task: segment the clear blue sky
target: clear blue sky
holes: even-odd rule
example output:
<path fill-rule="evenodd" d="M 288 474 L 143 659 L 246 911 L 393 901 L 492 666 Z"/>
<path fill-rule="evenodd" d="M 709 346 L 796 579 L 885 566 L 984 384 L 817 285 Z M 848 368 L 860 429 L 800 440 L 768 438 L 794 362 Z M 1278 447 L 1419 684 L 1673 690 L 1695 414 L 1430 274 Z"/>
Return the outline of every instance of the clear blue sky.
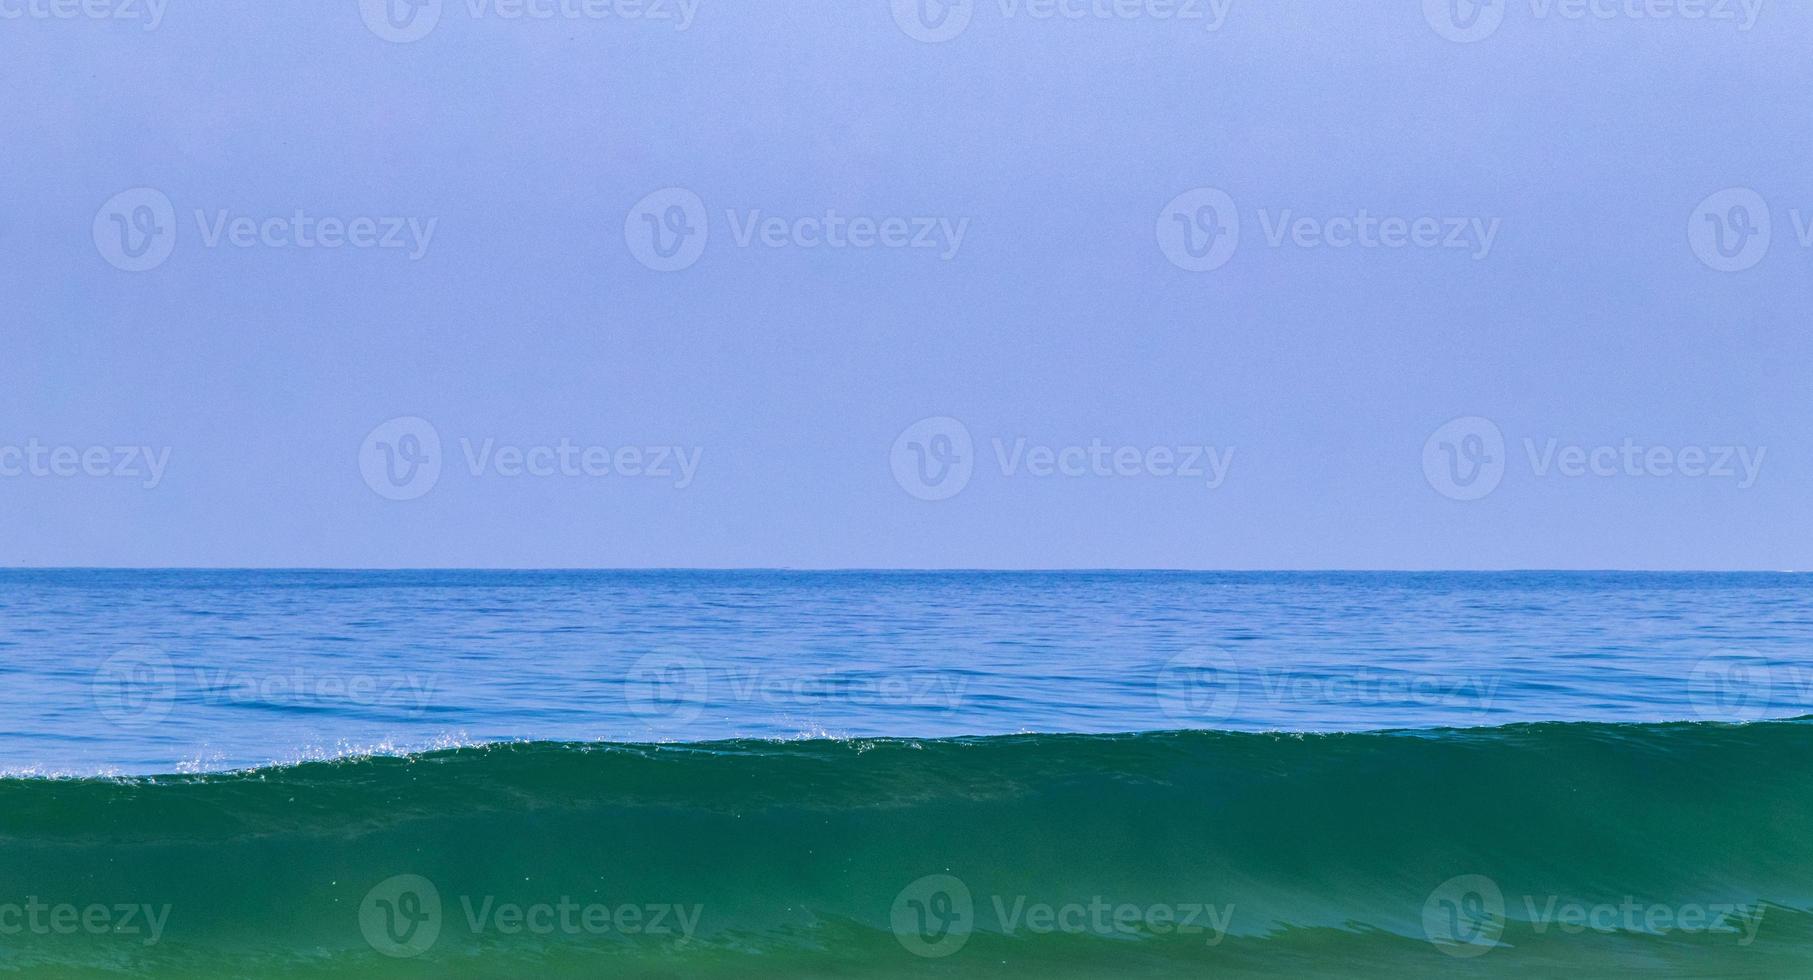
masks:
<path fill-rule="evenodd" d="M 1097 16 L 1037 18 L 1024 0 L 916 12 L 908 3 L 663 3 L 661 22 L 621 15 L 510 19 L 475 0 L 414 12 L 345 0 L 303 4 L 138 1 L 117 20 L 50 17 L 46 0 L 0 0 L 0 150 L 0 330 L 0 565 L 1432 568 L 1571 567 L 1794 569 L 1813 567 L 1813 250 L 1799 240 L 1813 213 L 1812 10 L 1778 1 L 1728 20 L 1643 16 L 1618 2 L 1574 20 L 1562 0 L 1518 0 L 1461 25 L 1440 2 L 1195 3 L 1200 19 Z M 693 461 L 689 477 L 624 475 L 626 445 Z M 408 417 L 426 420 L 441 444 L 433 485 L 409 484 L 407 463 L 428 453 Z M 55 448 L 110 450 L 91 474 L 56 476 Z M 1360 213 L 1399 220 L 1394 247 L 1362 247 Z M 512 446 L 552 476 L 511 477 Z M 1035 476 L 1042 446 L 1077 475 Z M 1171 474 L 1192 453 L 1224 470 Z M 1426 216 L 1440 233 L 1410 242 L 1411 222 Z M 269 222 L 304 212 L 308 233 Z"/>

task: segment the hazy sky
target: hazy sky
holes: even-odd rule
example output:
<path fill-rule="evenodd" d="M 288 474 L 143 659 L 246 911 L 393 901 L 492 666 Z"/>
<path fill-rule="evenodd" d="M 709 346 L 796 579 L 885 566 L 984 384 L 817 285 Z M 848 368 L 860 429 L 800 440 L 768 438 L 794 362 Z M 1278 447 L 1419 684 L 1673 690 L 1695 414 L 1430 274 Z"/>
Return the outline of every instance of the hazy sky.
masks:
<path fill-rule="evenodd" d="M 0 330 L 1 563 L 35 565 L 1813 568 L 1813 231 L 1813 9 L 1757 0 L 1253 2 L 1236 0 L 732 3 L 721 0 L 451 0 L 435 3 L 0 0 Z"/>

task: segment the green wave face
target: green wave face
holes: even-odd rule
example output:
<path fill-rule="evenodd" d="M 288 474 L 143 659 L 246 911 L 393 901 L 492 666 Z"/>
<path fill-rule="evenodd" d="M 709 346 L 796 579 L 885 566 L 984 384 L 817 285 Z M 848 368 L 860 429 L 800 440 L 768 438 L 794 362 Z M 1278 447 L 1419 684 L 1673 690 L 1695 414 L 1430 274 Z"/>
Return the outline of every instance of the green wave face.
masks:
<path fill-rule="evenodd" d="M 1794 722 L 1737 726 L 1543 725 L 1478 731 L 1329 735 L 1167 734 L 641 746 L 522 744 L 214 775 L 131 780 L 0 781 L 0 966 L 38 975 L 369 977 L 766 976 L 1601 975 L 1635 970 L 1679 976 L 1784 976 L 1812 974 L 1813 725 Z"/>

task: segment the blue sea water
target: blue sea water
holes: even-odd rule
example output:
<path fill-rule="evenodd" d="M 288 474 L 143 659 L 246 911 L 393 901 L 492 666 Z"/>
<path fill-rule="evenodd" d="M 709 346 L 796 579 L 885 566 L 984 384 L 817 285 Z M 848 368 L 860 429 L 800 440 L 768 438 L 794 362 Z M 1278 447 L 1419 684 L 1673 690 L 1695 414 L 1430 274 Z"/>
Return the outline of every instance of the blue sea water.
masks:
<path fill-rule="evenodd" d="M 0 970 L 45 977 L 693 977 L 1550 976 L 1793 977 L 1813 972 L 1813 741 L 1808 664 L 1813 588 L 1802 575 L 1488 574 L 104 571 L 0 572 Z"/>
<path fill-rule="evenodd" d="M 226 770 L 325 757 L 504 741 L 685 742 L 735 738 L 910 737 L 1210 729 L 1320 732 L 1433 727 L 1483 727 L 1535 721 L 1651 722 L 1790 718 L 1813 710 L 1813 577 L 1791 574 L 590 571 L 14 571 L 0 572 L 0 767 L 11 773 L 84 774 Z"/>

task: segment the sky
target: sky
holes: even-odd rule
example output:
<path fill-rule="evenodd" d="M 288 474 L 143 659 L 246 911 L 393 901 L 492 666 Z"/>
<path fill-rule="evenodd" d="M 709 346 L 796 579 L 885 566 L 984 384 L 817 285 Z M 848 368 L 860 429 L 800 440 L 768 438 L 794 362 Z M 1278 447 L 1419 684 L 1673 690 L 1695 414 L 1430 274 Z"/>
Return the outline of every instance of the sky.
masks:
<path fill-rule="evenodd" d="M 327 0 L 306 5 L 165 0 L 0 0 L 0 397 L 0 566 L 1805 569 L 1813 566 L 1813 335 L 1806 314 L 1813 289 L 1813 9 L 1769 0 L 1387 0 L 1358 4 L 1237 0 L 1017 0 L 740 3 L 711 0 Z"/>

